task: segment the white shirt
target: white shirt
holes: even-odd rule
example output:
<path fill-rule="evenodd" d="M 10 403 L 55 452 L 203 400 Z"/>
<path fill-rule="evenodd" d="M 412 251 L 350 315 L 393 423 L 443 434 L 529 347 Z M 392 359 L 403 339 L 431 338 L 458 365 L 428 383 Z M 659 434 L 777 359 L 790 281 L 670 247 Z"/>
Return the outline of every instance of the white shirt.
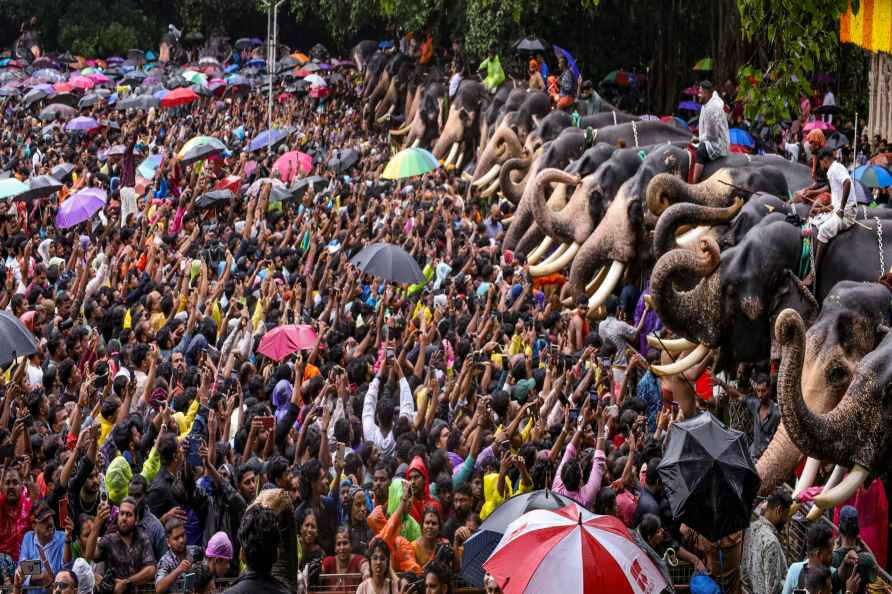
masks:
<path fill-rule="evenodd" d="M 392 430 L 385 435 L 375 421 L 375 414 L 380 383 L 379 377 L 375 377 L 370 384 L 363 405 L 362 416 L 363 438 L 373 442 L 386 457 L 394 454 L 396 442 Z M 399 383 L 399 417 L 408 417 L 410 421 L 414 420 L 415 410 L 414 400 L 408 382 L 405 378 L 400 378 Z M 393 419 L 395 424 L 397 419 Z"/>
<path fill-rule="evenodd" d="M 710 159 L 715 159 L 728 154 L 730 142 L 727 119 L 724 109 L 724 102 L 718 93 L 714 92 L 711 98 L 702 108 L 699 116 L 698 131 L 700 141 L 704 143 L 708 152 Z"/>
<path fill-rule="evenodd" d="M 828 90 L 823 99 L 823 105 L 836 105 L 835 100 L 835 98 L 832 92 L 833 91 Z"/>
<path fill-rule="evenodd" d="M 844 185 L 846 181 L 850 180 L 849 173 L 845 166 L 838 161 L 834 161 L 827 172 L 827 177 L 831 192 L 831 201 L 834 211 L 839 210 L 842 206 L 844 191 Z M 854 197 L 850 195 L 846 203 L 846 211 L 854 211 L 856 204 Z"/>

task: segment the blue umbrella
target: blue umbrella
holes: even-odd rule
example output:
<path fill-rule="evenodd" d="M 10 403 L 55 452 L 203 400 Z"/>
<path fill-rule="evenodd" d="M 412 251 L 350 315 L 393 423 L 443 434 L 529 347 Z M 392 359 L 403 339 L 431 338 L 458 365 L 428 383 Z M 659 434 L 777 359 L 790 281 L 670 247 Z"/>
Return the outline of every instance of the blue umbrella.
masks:
<path fill-rule="evenodd" d="M 224 71 L 227 73 L 231 73 L 235 72 L 240 68 L 239 64 L 230 64 L 225 67 Z"/>
<path fill-rule="evenodd" d="M 265 149 L 269 146 L 274 146 L 286 138 L 289 132 L 287 130 L 275 128 L 277 129 L 266 130 L 257 135 L 250 143 L 248 147 L 248 152 L 253 152 Z"/>
<path fill-rule="evenodd" d="M 738 128 L 732 128 L 729 130 L 730 140 L 730 144 L 734 144 L 750 148 L 755 148 L 755 142 L 750 133 L 745 130 Z"/>
<path fill-rule="evenodd" d="M 684 101 L 678 104 L 678 110 L 698 111 L 701 109 L 701 105 L 694 101 Z"/>
<path fill-rule="evenodd" d="M 264 60 L 255 58 L 247 62 L 246 65 L 248 67 L 263 67 L 267 64 Z"/>
<path fill-rule="evenodd" d="M 577 78 L 580 76 L 580 72 L 576 63 L 574 59 L 570 53 L 566 50 L 556 45 L 553 45 L 553 49 L 555 54 L 557 58 L 563 57 L 566 58 L 567 62 L 574 74 Z"/>
<path fill-rule="evenodd" d="M 163 155 L 158 153 L 151 155 L 147 158 L 138 166 L 137 171 L 144 179 L 148 179 L 150 180 L 154 178 L 155 172 L 163 159 Z"/>
<path fill-rule="evenodd" d="M 882 166 L 873 164 L 869 164 L 858 167 L 854 171 L 854 179 L 866 187 L 873 188 L 884 188 L 892 186 L 892 174 L 889 170 Z"/>
<path fill-rule="evenodd" d="M 168 95 L 170 91 L 166 89 L 161 89 L 152 94 L 154 95 L 153 96 L 160 100 L 161 100 Z"/>

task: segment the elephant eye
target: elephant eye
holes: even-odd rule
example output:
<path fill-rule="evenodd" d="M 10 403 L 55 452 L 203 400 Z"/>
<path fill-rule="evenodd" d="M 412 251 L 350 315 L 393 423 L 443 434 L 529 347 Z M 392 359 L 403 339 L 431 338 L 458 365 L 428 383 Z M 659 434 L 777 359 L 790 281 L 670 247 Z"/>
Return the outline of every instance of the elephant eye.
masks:
<path fill-rule="evenodd" d="M 828 370 L 828 382 L 831 384 L 837 385 L 845 383 L 849 378 L 849 372 L 847 368 L 838 364 L 834 364 Z"/>

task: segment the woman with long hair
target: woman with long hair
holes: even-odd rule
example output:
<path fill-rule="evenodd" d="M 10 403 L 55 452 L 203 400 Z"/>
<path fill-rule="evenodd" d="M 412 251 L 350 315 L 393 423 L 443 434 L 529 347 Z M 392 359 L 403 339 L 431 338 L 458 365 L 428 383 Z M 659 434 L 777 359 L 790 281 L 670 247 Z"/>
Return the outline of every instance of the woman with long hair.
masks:
<path fill-rule="evenodd" d="M 370 544 L 368 557 L 369 569 L 369 577 L 364 580 L 356 590 L 356 594 L 399 594 L 399 580 L 391 566 L 389 546 L 382 540 L 377 538 Z"/>

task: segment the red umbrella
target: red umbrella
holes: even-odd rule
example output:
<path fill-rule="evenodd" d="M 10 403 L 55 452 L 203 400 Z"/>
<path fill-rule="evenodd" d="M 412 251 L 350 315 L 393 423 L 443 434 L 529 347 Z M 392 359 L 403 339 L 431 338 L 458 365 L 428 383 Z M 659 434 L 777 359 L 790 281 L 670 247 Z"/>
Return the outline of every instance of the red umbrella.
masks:
<path fill-rule="evenodd" d="M 233 175 L 230 175 L 218 181 L 214 188 L 216 190 L 227 189 L 237 194 L 241 186 L 241 177 Z"/>
<path fill-rule="evenodd" d="M 298 77 L 303 78 L 312 74 L 312 72 L 308 70 L 301 69 L 294 71 L 294 75 Z"/>
<path fill-rule="evenodd" d="M 330 89 L 326 86 L 312 86 L 309 92 L 310 97 L 317 98 L 322 98 L 330 95 Z"/>
<path fill-rule="evenodd" d="M 275 161 L 272 168 L 279 178 L 286 182 L 290 182 L 296 175 L 307 175 L 312 169 L 312 159 L 308 154 L 297 151 L 291 151 L 284 154 Z"/>
<path fill-rule="evenodd" d="M 182 87 L 174 90 L 167 94 L 161 101 L 161 107 L 170 108 L 191 103 L 197 100 L 199 97 L 194 91 L 187 87 Z"/>
<path fill-rule="evenodd" d="M 504 594 L 580 594 L 592 592 L 609 592 L 613 594 L 657 594 L 667 586 L 665 579 L 646 553 L 638 546 L 627 528 L 616 517 L 603 515 L 583 521 L 576 506 L 571 505 L 557 510 L 536 510 L 526 513 L 509 524 L 501 540 L 483 568 L 494 577 Z"/>
<path fill-rule="evenodd" d="M 70 83 L 64 82 L 54 83 L 53 87 L 56 93 L 59 94 L 64 93 L 68 93 L 72 92 L 74 87 Z"/>
<path fill-rule="evenodd" d="M 266 333 L 262 338 L 257 351 L 275 361 L 279 361 L 298 350 L 315 348 L 317 340 L 316 333 L 310 325 L 281 325 Z"/>

